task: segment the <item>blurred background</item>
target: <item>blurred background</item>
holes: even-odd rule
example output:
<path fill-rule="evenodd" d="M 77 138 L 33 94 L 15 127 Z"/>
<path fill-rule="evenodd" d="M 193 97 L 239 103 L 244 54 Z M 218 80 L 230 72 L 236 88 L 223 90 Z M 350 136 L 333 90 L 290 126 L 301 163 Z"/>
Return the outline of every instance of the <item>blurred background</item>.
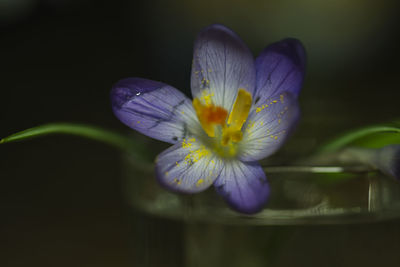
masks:
<path fill-rule="evenodd" d="M 130 132 L 112 114 L 109 101 L 109 93 L 112 85 L 121 78 L 137 76 L 166 82 L 190 95 L 189 81 L 193 42 L 199 29 L 213 23 L 222 23 L 236 31 L 256 55 L 269 43 L 288 37 L 299 38 L 304 44 L 308 54 L 308 70 L 300 100 L 303 116 L 297 132 L 285 149 L 293 154 L 300 154 L 311 150 L 316 144 L 349 128 L 386 121 L 400 116 L 398 100 L 400 95 L 399 86 L 400 56 L 398 52 L 399 4 L 394 1 L 337 0 L 327 1 L 308 0 L 296 1 L 187 0 L 111 1 L 77 0 L 0 0 L 1 58 L 0 137 L 47 122 L 64 121 L 90 123 L 123 132 Z M 0 146 L 0 266 L 132 266 L 132 218 L 123 197 L 119 153 L 110 147 L 73 137 L 57 136 L 20 143 Z M 304 229 L 312 236 L 324 235 L 333 238 L 333 247 L 348 243 L 356 252 L 359 245 L 369 244 L 371 251 L 380 250 L 375 261 L 368 261 L 363 264 L 400 263 L 400 257 L 383 251 L 384 245 L 399 248 L 400 229 L 397 220 L 385 223 L 366 226 L 322 226 Z M 347 227 L 346 232 L 360 231 L 348 239 L 335 239 L 335 231 L 344 230 L 336 227 Z M 312 266 L 310 261 L 305 257 L 298 263 L 302 266 Z M 392 239 L 381 239 L 381 233 L 393 232 Z M 369 238 L 363 233 L 372 233 Z"/>

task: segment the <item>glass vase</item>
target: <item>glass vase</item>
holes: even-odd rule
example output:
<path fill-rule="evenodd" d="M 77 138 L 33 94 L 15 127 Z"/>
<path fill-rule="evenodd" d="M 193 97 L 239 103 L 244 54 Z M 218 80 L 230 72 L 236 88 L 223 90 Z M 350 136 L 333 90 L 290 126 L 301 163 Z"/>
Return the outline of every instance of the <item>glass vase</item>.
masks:
<path fill-rule="evenodd" d="M 400 262 L 400 225 L 398 224 L 400 215 L 400 186 L 397 181 L 378 173 L 342 174 L 280 173 L 266 173 L 272 190 L 270 200 L 262 211 L 254 215 L 244 215 L 231 210 L 212 187 L 204 192 L 192 195 L 170 193 L 160 186 L 155 178 L 153 165 L 140 162 L 127 155 L 124 159 L 124 191 L 132 213 L 133 266 L 183 266 L 187 267 L 202 266 L 258 267 L 263 266 L 361 266 L 397 266 Z"/>

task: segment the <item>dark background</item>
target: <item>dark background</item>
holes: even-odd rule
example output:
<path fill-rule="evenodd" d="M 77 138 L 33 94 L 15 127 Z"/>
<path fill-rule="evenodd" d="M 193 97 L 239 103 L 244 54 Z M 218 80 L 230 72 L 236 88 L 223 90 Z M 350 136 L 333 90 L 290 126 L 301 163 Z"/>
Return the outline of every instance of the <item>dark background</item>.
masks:
<path fill-rule="evenodd" d="M 389 1 L 237 1 L 187 1 L 181 0 L 165 1 L 23 0 L 0 0 L 0 60 L 2 68 L 0 85 L 0 137 L 47 122 L 62 121 L 90 123 L 123 132 L 130 132 L 112 114 L 109 101 L 109 94 L 112 84 L 122 78 L 137 76 L 163 81 L 189 93 L 189 80 L 193 41 L 199 29 L 212 23 L 222 23 L 234 29 L 257 55 L 266 44 L 287 37 L 297 37 L 305 44 L 309 59 L 306 80 L 300 100 L 303 117 L 293 140 L 284 148 L 296 154 L 308 151 L 323 140 L 351 127 L 386 121 L 400 116 L 399 100 L 398 6 Z M 131 215 L 121 193 L 120 160 L 118 151 L 104 145 L 74 137 L 57 136 L 0 146 L 0 266 L 131 266 Z M 399 232 L 395 222 L 391 222 L 390 229 Z"/>

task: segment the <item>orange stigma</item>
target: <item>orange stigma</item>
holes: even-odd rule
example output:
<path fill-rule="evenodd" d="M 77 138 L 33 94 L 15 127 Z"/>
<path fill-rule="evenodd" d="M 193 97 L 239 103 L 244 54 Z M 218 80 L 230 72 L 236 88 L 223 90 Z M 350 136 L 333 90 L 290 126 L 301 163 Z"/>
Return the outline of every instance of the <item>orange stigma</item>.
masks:
<path fill-rule="evenodd" d="M 214 104 L 203 105 L 197 97 L 193 101 L 193 106 L 195 110 L 201 124 L 207 135 L 211 137 L 215 137 L 215 126 L 218 125 L 224 125 L 227 117 L 228 113 L 224 108 L 218 106 L 212 105 Z"/>

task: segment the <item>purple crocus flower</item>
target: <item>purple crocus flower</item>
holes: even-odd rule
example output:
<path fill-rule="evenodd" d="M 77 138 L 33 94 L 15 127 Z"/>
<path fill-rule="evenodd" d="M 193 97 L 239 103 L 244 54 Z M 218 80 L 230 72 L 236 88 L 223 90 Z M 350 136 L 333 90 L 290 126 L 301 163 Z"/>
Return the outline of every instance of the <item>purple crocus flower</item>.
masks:
<path fill-rule="evenodd" d="M 369 166 L 373 168 L 381 171 L 381 172 L 398 180 L 400 180 L 400 145 L 396 144 L 392 144 L 379 148 L 374 148 L 352 147 L 346 148 L 338 153 L 337 158 L 339 164 L 360 164 Z"/>
<path fill-rule="evenodd" d="M 111 95 L 113 112 L 124 124 L 150 137 L 174 144 L 156 157 L 156 177 L 162 185 L 175 192 L 194 193 L 202 191 L 213 185 L 232 208 L 240 212 L 250 214 L 260 211 L 268 199 L 270 190 L 265 173 L 257 161 L 274 153 L 284 142 L 299 118 L 297 98 L 303 82 L 305 66 L 305 52 L 301 43 L 294 39 L 286 39 L 266 47 L 255 61 L 249 49 L 233 31 L 222 25 L 211 25 L 200 32 L 195 43 L 191 79 L 192 101 L 175 88 L 164 83 L 140 78 L 129 78 L 121 80 L 114 85 Z"/>

